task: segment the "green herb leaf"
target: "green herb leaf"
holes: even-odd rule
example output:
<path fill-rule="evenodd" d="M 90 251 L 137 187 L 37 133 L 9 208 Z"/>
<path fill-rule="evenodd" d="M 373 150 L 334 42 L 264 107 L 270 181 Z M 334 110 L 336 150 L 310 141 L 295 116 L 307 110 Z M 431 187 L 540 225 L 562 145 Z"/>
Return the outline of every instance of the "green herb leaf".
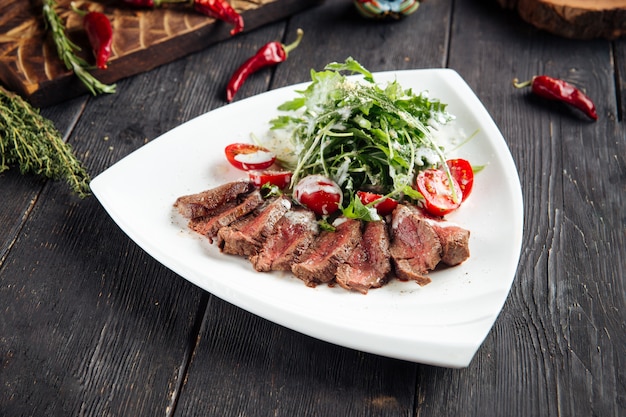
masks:
<path fill-rule="evenodd" d="M 271 129 L 287 138 L 290 144 L 280 143 L 280 147 L 294 150 L 295 155 L 285 167 L 293 171 L 292 186 L 305 176 L 313 174 L 321 174 L 334 180 L 344 191 L 344 198 L 347 202 L 354 190 L 369 189 L 391 197 L 402 197 L 420 170 L 437 165 L 446 165 L 443 151 L 434 140 L 430 123 L 444 124 L 453 119 L 446 111 L 446 105 L 423 94 L 416 94 L 410 89 L 403 89 L 396 80 L 381 87 L 375 83 L 372 74 L 354 59 L 349 58 L 343 63 L 330 63 L 322 72 L 311 71 L 312 82 L 303 90 L 297 91 L 298 97 L 283 104 L 278 108 L 285 113 L 270 121 Z M 368 83 L 342 75 L 343 71 L 362 74 Z M 271 149 L 281 153 L 278 147 L 266 144 Z M 352 207 L 353 215 L 359 216 L 357 207 Z"/>
<path fill-rule="evenodd" d="M 268 183 L 262 185 L 260 189 L 261 194 L 265 200 L 266 199 L 273 197 L 279 197 L 283 195 L 283 193 L 281 189 L 275 185 L 272 184 L 268 182 Z"/>
<path fill-rule="evenodd" d="M 351 57 L 348 57 L 344 63 L 338 63 L 336 62 L 328 64 L 325 68 L 328 70 L 335 71 L 335 72 L 346 71 L 353 73 L 359 73 L 364 75 L 365 80 L 373 83 L 374 80 L 372 73 L 364 67 L 358 62 Z"/>
<path fill-rule="evenodd" d="M 472 165 L 472 170 L 474 174 L 481 172 L 486 166 L 487 165 Z"/>
<path fill-rule="evenodd" d="M 332 224 L 328 222 L 328 221 L 325 217 L 318 220 L 318 224 L 321 230 L 334 232 L 337 229 Z"/>
<path fill-rule="evenodd" d="M 422 194 L 420 192 L 409 186 L 406 186 L 403 190 L 403 194 L 407 197 L 411 198 L 411 199 L 416 201 L 420 200 L 424 198 Z"/>
<path fill-rule="evenodd" d="M 46 25 L 51 32 L 59 57 L 63 62 L 67 69 L 72 70 L 75 74 L 93 95 L 101 93 L 115 93 L 116 86 L 104 84 L 98 80 L 90 73 L 86 70 L 89 66 L 87 62 L 74 53 L 81 49 L 69 39 L 65 32 L 63 23 L 55 10 L 56 4 L 54 0 L 43 0 L 43 6 L 42 10 Z"/>
<path fill-rule="evenodd" d="M 374 207 L 370 207 L 363 205 L 363 204 L 358 196 L 352 194 L 351 198 L 350 203 L 347 207 L 342 210 L 342 213 L 345 217 L 355 219 L 366 221 L 377 221 L 382 219 Z"/>

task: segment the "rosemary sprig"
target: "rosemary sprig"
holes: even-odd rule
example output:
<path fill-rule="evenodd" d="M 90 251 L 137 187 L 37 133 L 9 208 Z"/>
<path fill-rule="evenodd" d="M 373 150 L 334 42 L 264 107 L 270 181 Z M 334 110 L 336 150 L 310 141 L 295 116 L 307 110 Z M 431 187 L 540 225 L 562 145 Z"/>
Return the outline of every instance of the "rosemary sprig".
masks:
<path fill-rule="evenodd" d="M 74 154 L 70 145 L 64 141 L 61 135 L 52 122 L 41 115 L 39 111 L 19 96 L 6 90 L 0 86 L 0 172 L 6 171 L 13 165 L 18 165 L 22 174 L 31 173 L 55 180 L 65 179 L 72 189 L 79 197 L 84 198 L 90 194 L 89 182 L 90 178 L 84 167 Z"/>
<path fill-rule="evenodd" d="M 75 54 L 80 48 L 68 38 L 65 32 L 63 24 L 55 9 L 56 4 L 54 0 L 43 0 L 43 13 L 46 24 L 50 30 L 57 49 L 57 52 L 60 58 L 64 63 L 67 69 L 72 70 L 74 73 L 89 90 L 94 95 L 101 93 L 115 93 L 116 85 L 114 84 L 108 85 L 101 82 L 95 78 L 92 74 L 87 71 L 89 65 L 86 61 Z"/>

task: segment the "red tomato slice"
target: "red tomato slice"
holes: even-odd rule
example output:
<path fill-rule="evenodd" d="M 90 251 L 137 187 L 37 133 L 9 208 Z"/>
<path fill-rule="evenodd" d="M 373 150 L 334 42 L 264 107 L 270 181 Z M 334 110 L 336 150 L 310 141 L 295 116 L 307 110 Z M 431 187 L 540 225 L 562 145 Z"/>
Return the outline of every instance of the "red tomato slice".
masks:
<path fill-rule="evenodd" d="M 386 198 L 373 206 L 377 211 L 379 215 L 383 216 L 389 214 L 395 209 L 398 204 L 396 200 L 390 198 Z M 362 204 L 367 205 L 373 202 L 382 198 L 383 196 L 379 194 L 369 192 L 361 191 L 357 191 L 357 194 Z"/>
<path fill-rule="evenodd" d="M 282 189 L 288 187 L 291 181 L 292 173 L 289 171 L 277 171 L 269 170 L 259 171 L 255 170 L 253 171 L 248 171 L 249 179 L 258 187 L 260 187 L 268 183 L 269 183 Z"/>
<path fill-rule="evenodd" d="M 452 159 L 452 160 L 445 161 L 449 168 L 451 174 L 455 179 L 460 187 L 463 194 L 462 201 L 465 201 L 472 191 L 474 179 L 474 175 L 473 170 L 469 161 L 462 159 Z"/>
<path fill-rule="evenodd" d="M 341 206 L 343 199 L 343 193 L 340 187 L 334 182 L 328 178 L 321 175 L 310 175 L 300 180 L 294 189 L 294 197 L 298 202 L 311 210 L 318 215 L 328 215 L 338 210 Z"/>
<path fill-rule="evenodd" d="M 256 145 L 243 143 L 233 143 L 225 147 L 225 154 L 227 159 L 235 168 L 246 171 L 251 170 L 262 170 L 270 167 L 275 161 L 276 157 L 272 152 L 265 148 Z"/>
<path fill-rule="evenodd" d="M 416 184 L 417 189 L 424 197 L 424 207 L 431 215 L 442 216 L 451 212 L 458 208 L 462 201 L 462 192 L 460 187 L 456 180 L 452 177 L 452 182 L 456 195 L 456 199 L 454 198 L 448 176 L 445 171 L 438 169 L 427 169 L 419 173 L 417 177 Z"/>

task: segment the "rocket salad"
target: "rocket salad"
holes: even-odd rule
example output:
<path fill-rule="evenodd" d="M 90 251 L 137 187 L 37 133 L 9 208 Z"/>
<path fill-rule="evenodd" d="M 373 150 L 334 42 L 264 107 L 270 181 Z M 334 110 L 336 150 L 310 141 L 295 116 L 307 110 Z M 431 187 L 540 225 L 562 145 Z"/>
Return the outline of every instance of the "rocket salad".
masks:
<path fill-rule="evenodd" d="M 312 82 L 293 99 L 279 106 L 281 114 L 270 121 L 273 141 L 263 142 L 263 146 L 274 153 L 281 168 L 291 173 L 290 189 L 294 190 L 303 179 L 313 175 L 322 176 L 336 183 L 343 193 L 342 215 L 365 220 L 378 220 L 383 203 L 391 204 L 408 198 L 419 203 L 433 214 L 443 215 L 458 207 L 466 196 L 463 191 L 472 189 L 465 185 L 474 178 L 469 163 L 457 170 L 458 163 L 448 164 L 443 148 L 435 141 L 433 130 L 455 118 L 446 111 L 446 105 L 438 100 L 402 87 L 396 80 L 383 86 L 376 83 L 372 74 L 354 59 L 348 58 L 345 62 L 328 64 L 324 70 L 311 72 Z M 348 77 L 343 73 L 360 74 L 358 78 Z"/>

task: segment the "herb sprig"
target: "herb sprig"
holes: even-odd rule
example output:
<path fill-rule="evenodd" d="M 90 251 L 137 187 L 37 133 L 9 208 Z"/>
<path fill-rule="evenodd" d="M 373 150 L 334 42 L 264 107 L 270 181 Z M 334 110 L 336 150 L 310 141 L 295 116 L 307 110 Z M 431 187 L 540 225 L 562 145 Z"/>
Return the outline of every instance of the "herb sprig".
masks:
<path fill-rule="evenodd" d="M 115 93 L 116 88 L 115 84 L 108 85 L 101 82 L 94 77 L 87 69 L 89 65 L 85 60 L 77 56 L 75 52 L 81 49 L 67 37 L 60 17 L 57 13 L 55 9 L 56 4 L 54 0 L 43 0 L 43 15 L 47 26 L 51 32 L 59 57 L 63 62 L 67 69 L 71 70 L 81 81 L 94 96 L 100 93 Z"/>
<path fill-rule="evenodd" d="M 416 95 L 411 89 L 405 89 L 395 80 L 382 87 L 375 83 L 372 74 L 353 58 L 349 58 L 343 63 L 331 63 L 321 72 L 311 71 L 312 83 L 294 99 L 283 104 L 278 109 L 287 112 L 270 121 L 272 130 L 287 132 L 296 155 L 292 161 L 282 160 L 282 164 L 293 171 L 292 186 L 305 176 L 313 174 L 325 175 L 339 184 L 351 203 L 348 209 L 359 211 L 354 201 L 354 193 L 360 189 L 368 189 L 395 198 L 406 196 L 419 199 L 419 193 L 411 187 L 418 170 L 438 164 L 445 166 L 445 155 L 434 139 L 430 127 L 432 120 L 443 125 L 454 118 L 446 110 L 446 105 L 421 93 Z M 358 73 L 363 76 L 363 81 L 355 82 L 341 72 Z"/>
<path fill-rule="evenodd" d="M 31 173 L 55 180 L 60 179 L 65 179 L 72 189 L 79 197 L 83 198 L 90 194 L 89 176 L 82 164 L 74 154 L 70 145 L 63 141 L 62 137 L 51 121 L 43 117 L 40 112 L 19 96 L 6 90 L 0 86 L 0 172 L 6 171 L 13 165 L 18 165 L 22 174 Z"/>

